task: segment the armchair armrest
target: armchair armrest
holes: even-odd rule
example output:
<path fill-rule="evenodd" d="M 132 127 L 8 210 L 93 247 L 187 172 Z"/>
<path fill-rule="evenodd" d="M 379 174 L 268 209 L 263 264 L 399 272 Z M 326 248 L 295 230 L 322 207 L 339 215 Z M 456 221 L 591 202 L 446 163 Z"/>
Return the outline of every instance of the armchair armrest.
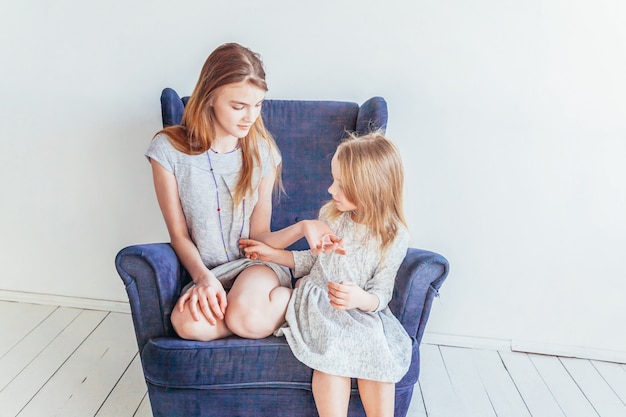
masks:
<path fill-rule="evenodd" d="M 175 334 L 169 318 L 182 288 L 190 279 L 187 272 L 181 265 L 174 251 L 170 245 L 165 243 L 153 243 L 126 247 L 117 254 L 115 262 L 116 268 L 125 285 L 129 300 L 140 353 L 147 341 L 152 338 L 162 336 L 171 336 Z"/>
<path fill-rule="evenodd" d="M 422 336 L 427 322 L 434 297 L 438 295 L 438 291 L 449 272 L 449 262 L 442 256 L 433 252 L 413 248 L 409 248 L 406 256 L 398 271 L 392 299 L 390 303 L 390 309 L 403 325 L 410 336 L 415 336 L 418 344 L 421 343 Z"/>

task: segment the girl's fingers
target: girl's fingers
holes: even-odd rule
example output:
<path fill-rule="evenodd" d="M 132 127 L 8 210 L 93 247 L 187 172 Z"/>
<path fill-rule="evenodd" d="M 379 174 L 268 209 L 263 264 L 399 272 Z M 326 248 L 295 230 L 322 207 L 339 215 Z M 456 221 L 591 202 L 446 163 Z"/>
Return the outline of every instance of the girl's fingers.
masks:
<path fill-rule="evenodd" d="M 227 300 L 226 293 L 224 292 L 219 292 L 217 295 L 217 299 L 219 304 L 218 306 L 222 315 L 222 319 L 226 311 L 227 304 Z"/>
<path fill-rule="evenodd" d="M 344 246 L 340 245 L 335 250 L 334 249 L 335 253 L 342 255 L 346 255 L 347 253 L 347 251 L 342 247 Z"/>
<path fill-rule="evenodd" d="M 321 242 L 320 242 L 314 246 L 311 247 L 311 250 L 313 254 L 320 254 L 323 250 L 323 246 Z"/>
<path fill-rule="evenodd" d="M 194 321 L 199 321 L 200 319 L 198 312 L 198 300 L 197 296 L 193 295 L 195 296 L 191 296 L 188 303 L 188 307 L 191 315 Z"/>
<path fill-rule="evenodd" d="M 331 281 L 329 281 L 328 284 L 329 289 L 331 289 L 336 292 L 346 293 L 347 292 L 347 288 L 343 285 L 346 285 L 342 283 L 338 283 Z"/>
<path fill-rule="evenodd" d="M 207 308 L 207 312 L 210 314 L 213 321 L 209 320 L 211 324 L 217 324 L 214 322 L 215 318 L 222 319 L 224 318 L 222 314 L 222 312 L 218 302 L 217 296 L 213 297 L 208 298 Z"/>
<path fill-rule="evenodd" d="M 180 313 L 184 312 L 184 307 L 185 303 L 190 297 L 190 291 L 188 291 L 180 297 L 177 303 L 177 306 Z"/>
<path fill-rule="evenodd" d="M 212 300 L 207 300 L 207 298 L 202 298 L 200 302 L 200 307 L 204 316 L 211 325 L 215 325 L 216 323 L 215 317 L 213 315 L 210 305 Z"/>

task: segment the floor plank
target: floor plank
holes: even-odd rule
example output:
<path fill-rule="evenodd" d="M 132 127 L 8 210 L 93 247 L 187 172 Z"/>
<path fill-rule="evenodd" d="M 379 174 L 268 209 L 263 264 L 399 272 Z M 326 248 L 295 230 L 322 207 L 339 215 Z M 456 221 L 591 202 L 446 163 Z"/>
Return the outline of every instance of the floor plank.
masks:
<path fill-rule="evenodd" d="M 133 332 L 126 314 L 116 313 L 110 313 L 95 329 L 69 358 L 61 369 L 49 380 L 20 413 L 18 417 L 39 417 L 48 413 L 61 416 L 94 416 L 136 354 L 137 347 L 133 336 Z"/>
<path fill-rule="evenodd" d="M 15 417 L 31 400 L 49 380 L 64 364 L 71 355 L 107 314 L 106 312 L 85 310 L 73 321 L 35 358 L 0 392 L 0 417 Z M 44 407 L 44 413 L 39 415 L 49 415 L 48 410 Z"/>
<path fill-rule="evenodd" d="M 58 307 L 54 306 L 39 305 L 4 301 L 0 301 L 0 317 L 4 318 L 0 322 L 0 333 L 2 336 L 0 339 L 0 357 L 2 357 L 9 351 L 22 339 L 42 322 L 48 316 Z"/>
<path fill-rule="evenodd" d="M 153 416 L 148 395 L 146 394 L 143 399 L 137 411 L 133 416 L 134 417 L 153 417 Z"/>
<path fill-rule="evenodd" d="M 626 407 L 614 391 L 600 374 L 590 361 L 570 358 L 561 358 L 560 360 L 570 375 L 576 383 L 599 416 L 604 417 L 622 417 L 626 416 Z"/>
<path fill-rule="evenodd" d="M 96 414 L 96 417 L 108 417 L 131 416 L 136 412 L 147 393 L 147 387 L 143 375 L 140 358 L 137 353 L 132 361 L 103 404 Z"/>
<path fill-rule="evenodd" d="M 527 354 L 516 352 L 506 352 L 502 351 L 500 355 L 517 388 L 522 396 L 527 407 L 533 417 L 567 417 L 562 410 Z"/>
<path fill-rule="evenodd" d="M 61 332 L 81 313 L 81 309 L 74 309 L 61 307 L 56 309 L 48 316 L 36 327 L 11 348 L 0 360 L 0 390 L 4 389 L 32 361 L 54 340 L 58 337 Z"/>
<path fill-rule="evenodd" d="M 625 368 L 619 364 L 599 361 L 590 361 L 620 399 L 622 403 L 626 405 L 626 368 Z"/>
<path fill-rule="evenodd" d="M 449 377 L 445 364 L 438 346 L 433 345 L 421 344 L 420 349 L 421 357 L 420 384 L 427 414 L 430 417 L 453 417 L 464 416 L 463 410 Z"/>
<path fill-rule="evenodd" d="M 463 416 L 470 417 L 497 417 L 488 395 L 473 361 L 472 349 L 465 348 L 441 346 L 440 350 L 453 388 L 462 405 L 463 412 Z"/>
<path fill-rule="evenodd" d="M 426 411 L 422 395 L 421 388 L 418 382 L 414 387 L 412 398 L 409 408 L 407 412 L 407 417 L 427 417 Z"/>
<path fill-rule="evenodd" d="M 544 381 L 559 404 L 564 413 L 568 417 L 597 417 L 598 415 L 589 402 L 584 396 L 581 391 L 557 357 L 551 356 L 531 354 L 529 357 L 541 375 Z"/>
<path fill-rule="evenodd" d="M 473 350 L 472 354 L 475 365 L 495 411 L 497 416 L 518 417 L 530 417 L 530 413 L 511 377 L 507 371 L 499 354 L 497 351 L 481 350 Z"/>

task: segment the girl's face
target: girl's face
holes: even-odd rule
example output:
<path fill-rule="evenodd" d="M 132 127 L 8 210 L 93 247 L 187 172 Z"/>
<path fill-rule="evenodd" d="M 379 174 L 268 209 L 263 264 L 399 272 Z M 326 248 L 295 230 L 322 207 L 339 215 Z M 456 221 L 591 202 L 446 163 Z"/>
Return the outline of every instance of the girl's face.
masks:
<path fill-rule="evenodd" d="M 216 123 L 215 122 L 216 139 L 237 138 L 245 137 L 260 114 L 265 95 L 265 91 L 245 81 L 238 83 L 229 84 L 221 87 L 211 105 L 213 109 Z"/>
<path fill-rule="evenodd" d="M 340 164 L 335 155 L 332 159 L 331 164 L 331 171 L 333 179 L 333 182 L 327 191 L 331 194 L 334 203 L 337 209 L 343 212 L 356 210 L 357 206 L 346 198 L 342 187 L 341 176 Z"/>

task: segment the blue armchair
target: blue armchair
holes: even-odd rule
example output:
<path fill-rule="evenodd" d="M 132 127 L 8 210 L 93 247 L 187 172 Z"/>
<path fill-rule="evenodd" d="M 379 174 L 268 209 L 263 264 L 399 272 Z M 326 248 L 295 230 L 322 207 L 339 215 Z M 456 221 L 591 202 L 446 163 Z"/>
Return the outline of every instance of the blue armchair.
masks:
<path fill-rule="evenodd" d="M 128 294 L 139 351 L 154 417 L 193 416 L 317 416 L 311 389 L 312 370 L 296 360 L 284 338 L 271 336 L 260 340 L 243 339 L 236 336 L 209 342 L 188 341 L 177 338 L 170 321 L 170 314 L 182 288 L 191 279 L 168 243 L 152 243 L 123 248 L 114 261 Z M 330 159 L 346 131 L 364 132 L 387 127 L 387 106 L 383 98 L 373 97 L 360 106 L 351 102 L 265 100 L 262 114 L 267 128 L 274 136 L 283 156 L 283 174 L 286 193 L 275 200 L 271 228 L 280 229 L 302 219 L 316 218 L 320 206 L 328 197 Z M 395 416 L 406 416 L 414 387 L 419 375 L 419 346 L 434 298 L 448 273 L 448 261 L 436 253 L 410 248 L 398 273 L 390 307 L 413 339 L 413 356 L 409 371 L 396 386 Z M 161 95 L 163 126 L 180 123 L 186 99 L 182 98 L 172 89 L 165 89 Z M 354 383 L 348 412 L 350 416 L 365 416 L 358 392 Z M 306 241 L 302 240 L 292 245 L 293 249 L 306 248 Z"/>

